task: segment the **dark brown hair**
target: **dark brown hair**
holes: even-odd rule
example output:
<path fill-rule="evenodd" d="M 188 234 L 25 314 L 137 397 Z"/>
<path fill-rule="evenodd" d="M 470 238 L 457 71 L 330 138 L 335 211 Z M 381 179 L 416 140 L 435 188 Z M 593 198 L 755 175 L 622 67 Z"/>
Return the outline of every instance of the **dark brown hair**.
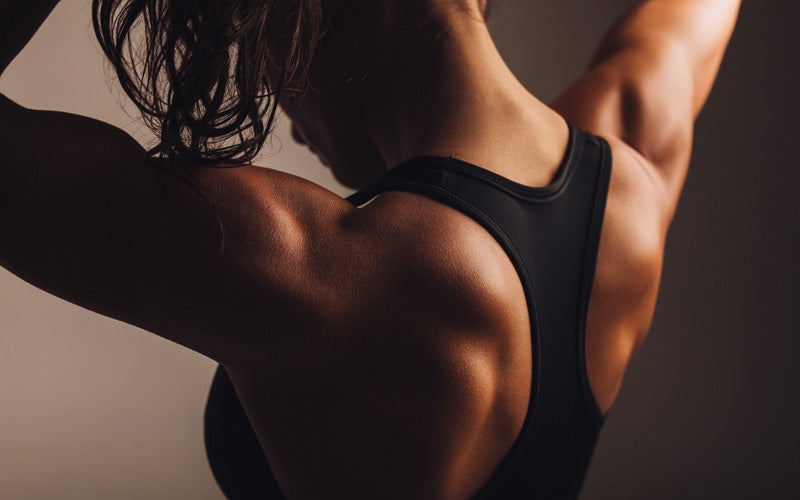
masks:
<path fill-rule="evenodd" d="M 141 112 L 148 126 L 157 134 L 159 142 L 148 151 L 152 157 L 212 164 L 239 164 L 251 162 L 261 149 L 272 128 L 278 100 L 283 92 L 302 89 L 307 69 L 321 34 L 323 22 L 321 0 L 92 0 L 94 31 L 105 54 L 111 63 L 122 88 Z M 268 72 L 277 76 L 276 85 L 271 86 L 267 79 Z"/>

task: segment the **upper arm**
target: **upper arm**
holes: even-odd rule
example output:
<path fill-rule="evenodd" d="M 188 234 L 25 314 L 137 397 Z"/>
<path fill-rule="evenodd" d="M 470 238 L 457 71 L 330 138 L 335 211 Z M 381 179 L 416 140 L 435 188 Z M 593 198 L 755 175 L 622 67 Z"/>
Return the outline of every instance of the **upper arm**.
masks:
<path fill-rule="evenodd" d="M 38 287 L 84 307 L 140 327 L 227 363 L 252 351 L 256 342 L 263 342 L 265 326 L 276 336 L 291 323 L 307 328 L 314 319 L 309 302 L 317 299 L 303 291 L 312 289 L 303 262 L 312 243 L 306 235 L 330 238 L 329 223 L 342 209 L 342 200 L 320 188 L 312 189 L 290 176 L 254 167 L 231 169 L 198 168 L 185 170 L 183 180 L 156 167 L 137 143 L 122 131 L 104 123 L 71 114 L 28 110 L 0 97 L 0 257 L 0 265 Z M 318 210 L 302 210 L 316 203 Z M 279 195 L 282 189 L 292 195 Z"/>
<path fill-rule="evenodd" d="M 648 161 L 662 170 L 676 170 L 688 160 L 694 117 L 692 102 L 693 89 L 689 69 L 682 50 L 668 41 L 658 41 L 630 48 L 615 54 L 589 70 L 576 82 L 559 95 L 553 103 L 554 108 L 576 125 L 596 134 L 620 139 L 640 153 Z"/>
<path fill-rule="evenodd" d="M 589 70 L 557 97 L 551 105 L 569 121 L 595 134 L 618 139 L 631 148 L 640 163 L 651 169 L 668 211 L 673 211 L 687 172 L 691 151 L 694 122 L 710 92 L 735 22 L 739 2 L 731 0 L 704 1 L 692 0 L 650 0 L 640 4 L 615 25 L 600 45 Z"/>

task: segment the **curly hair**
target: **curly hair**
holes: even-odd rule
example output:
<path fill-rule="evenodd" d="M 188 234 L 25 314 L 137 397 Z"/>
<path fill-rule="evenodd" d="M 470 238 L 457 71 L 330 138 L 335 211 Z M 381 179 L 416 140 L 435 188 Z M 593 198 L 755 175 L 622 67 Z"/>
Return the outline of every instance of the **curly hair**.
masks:
<path fill-rule="evenodd" d="M 147 152 L 154 158 L 165 158 L 175 162 L 189 161 L 217 165 L 237 165 L 251 162 L 261 149 L 273 126 L 278 100 L 284 92 L 302 91 L 309 64 L 321 36 L 323 20 L 321 0 L 93 0 L 92 7 L 94 30 L 102 49 L 112 65 L 122 88 L 141 112 L 147 124 L 157 135 L 158 143 Z M 277 77 L 273 86 L 267 79 L 268 71 Z M 270 46 L 279 48 L 270 53 Z"/>

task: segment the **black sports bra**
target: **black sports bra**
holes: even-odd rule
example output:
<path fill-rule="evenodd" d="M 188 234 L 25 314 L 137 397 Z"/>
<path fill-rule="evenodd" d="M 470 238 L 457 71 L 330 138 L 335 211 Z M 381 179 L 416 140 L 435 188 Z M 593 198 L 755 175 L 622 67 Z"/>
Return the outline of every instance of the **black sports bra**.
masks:
<path fill-rule="evenodd" d="M 570 126 L 569 149 L 551 185 L 541 188 L 524 186 L 487 170 L 453 158 L 426 157 L 410 160 L 389 171 L 379 182 L 347 198 L 357 207 L 386 191 L 405 191 L 417 193 L 455 208 L 478 222 L 501 244 L 517 271 L 525 291 L 531 325 L 533 353 L 533 376 L 529 406 L 523 427 L 509 453 L 474 499 L 486 500 L 577 499 L 604 419 L 591 394 L 586 371 L 584 351 L 585 322 L 592 285 L 612 165 L 610 149 L 606 141 Z M 205 414 L 206 451 L 214 474 L 225 495 L 232 500 L 284 499 L 227 375 L 220 366 L 214 378 Z"/>

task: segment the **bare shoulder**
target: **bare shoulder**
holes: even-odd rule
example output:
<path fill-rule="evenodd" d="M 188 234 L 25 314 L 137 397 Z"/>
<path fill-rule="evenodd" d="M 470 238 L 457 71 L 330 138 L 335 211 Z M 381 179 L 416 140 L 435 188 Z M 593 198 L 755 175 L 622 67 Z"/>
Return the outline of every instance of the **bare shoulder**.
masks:
<path fill-rule="evenodd" d="M 357 213 L 359 228 L 363 240 L 368 242 L 362 253 L 370 255 L 365 260 L 373 278 L 363 280 L 371 283 L 369 294 L 384 305 L 386 325 L 394 324 L 401 317 L 413 318 L 422 342 L 430 342 L 431 338 L 426 331 L 428 327 L 450 332 L 438 338 L 459 345 L 472 342 L 494 350 L 502 339 L 498 332 L 507 332 L 528 324 L 524 293 L 517 273 L 503 248 L 480 224 L 455 209 L 421 195 L 402 192 L 391 192 L 383 195 Z M 402 331 L 401 335 L 407 337 L 415 332 Z"/>
<path fill-rule="evenodd" d="M 519 282 L 516 273 L 509 275 L 508 258 L 492 236 L 475 221 L 454 209 L 420 195 L 401 192 L 391 192 L 383 195 L 357 213 L 359 230 L 381 242 L 384 254 L 375 254 L 376 265 L 384 267 L 390 273 L 397 272 L 403 275 L 417 274 L 413 282 L 402 284 L 413 288 L 429 286 L 439 290 L 442 301 L 453 301 L 452 305 L 463 311 L 465 304 L 493 306 L 513 284 Z"/>
<path fill-rule="evenodd" d="M 238 387 L 280 483 L 289 496 L 320 497 L 331 491 L 348 491 L 352 498 L 443 498 L 466 497 L 486 479 L 513 442 L 524 415 L 506 407 L 527 407 L 527 399 L 517 406 L 498 396 L 504 380 L 529 380 L 524 360 L 530 364 L 530 350 L 512 348 L 514 332 L 529 338 L 524 297 L 516 274 L 498 244 L 473 221 L 453 210 L 417 195 L 387 192 L 362 209 L 347 214 L 338 222 L 342 241 L 326 253 L 326 261 L 314 263 L 330 282 L 321 284 L 330 301 L 340 303 L 344 313 L 336 316 L 329 330 L 315 333 L 313 355 L 297 356 L 261 370 Z M 269 394 L 270 408 L 263 408 L 264 394 Z"/>

